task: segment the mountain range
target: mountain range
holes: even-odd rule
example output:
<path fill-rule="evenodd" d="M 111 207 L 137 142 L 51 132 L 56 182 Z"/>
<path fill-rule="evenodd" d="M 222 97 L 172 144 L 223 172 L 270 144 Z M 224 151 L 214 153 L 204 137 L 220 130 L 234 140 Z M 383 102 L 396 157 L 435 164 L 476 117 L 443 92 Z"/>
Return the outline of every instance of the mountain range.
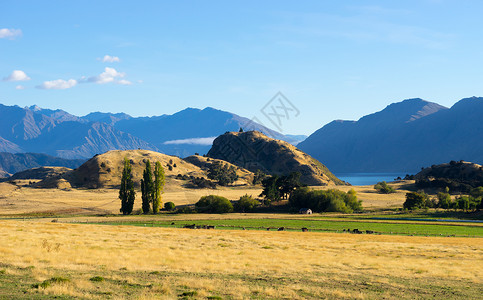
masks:
<path fill-rule="evenodd" d="M 348 121 L 336 120 L 324 126 L 312 134 L 297 146 L 303 151 L 324 163 L 334 173 L 351 172 L 400 172 L 415 173 L 422 167 L 443 163 L 453 160 L 457 161 L 462 160 L 483 163 L 483 98 L 474 97 L 463 99 L 449 108 L 417 98 L 391 104 L 381 111 L 363 117 L 357 121 Z"/>
<path fill-rule="evenodd" d="M 207 153 L 215 137 L 227 131 L 237 131 L 242 127 L 252 130 L 257 130 L 275 138 L 289 141 L 295 143 L 306 136 L 286 136 L 235 114 L 210 108 L 200 109 L 188 108 L 172 115 L 166 115 L 150 117 L 132 117 L 124 113 L 117 114 L 96 112 L 80 117 L 68 113 L 62 110 L 44 109 L 34 105 L 30 107 L 6 106 L 0 104 L 0 152 L 8 152 L 12 153 L 27 152 L 43 153 L 69 159 L 87 159 L 97 154 L 112 150 L 142 149 L 159 151 L 164 153 L 183 157 L 197 153 Z"/>

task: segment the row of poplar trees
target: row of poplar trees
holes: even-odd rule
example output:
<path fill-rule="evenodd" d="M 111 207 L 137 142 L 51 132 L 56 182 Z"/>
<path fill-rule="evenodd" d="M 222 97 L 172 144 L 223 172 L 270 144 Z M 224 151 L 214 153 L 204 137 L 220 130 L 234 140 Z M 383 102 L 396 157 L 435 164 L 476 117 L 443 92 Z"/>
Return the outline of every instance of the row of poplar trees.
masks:
<path fill-rule="evenodd" d="M 161 195 L 163 191 L 165 180 L 164 170 L 160 162 L 155 162 L 154 174 L 153 174 L 150 161 L 147 159 L 141 182 L 142 204 L 142 212 L 147 215 L 149 212 L 158 213 L 161 207 Z M 134 189 L 134 185 L 131 162 L 126 157 L 124 160 L 124 167 L 121 179 L 121 184 L 119 193 L 119 197 L 121 201 L 121 207 L 120 211 L 125 215 L 131 214 L 133 209 L 136 194 Z"/>

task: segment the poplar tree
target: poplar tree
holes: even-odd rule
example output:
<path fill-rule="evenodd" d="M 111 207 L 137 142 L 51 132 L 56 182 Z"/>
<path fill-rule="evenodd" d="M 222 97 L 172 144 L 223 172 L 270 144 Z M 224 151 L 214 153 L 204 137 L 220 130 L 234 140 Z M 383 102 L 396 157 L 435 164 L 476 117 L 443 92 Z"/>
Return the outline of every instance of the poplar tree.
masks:
<path fill-rule="evenodd" d="M 161 195 L 163 192 L 163 190 L 165 182 L 165 177 L 164 170 L 160 162 L 156 162 L 155 164 L 154 177 L 154 189 L 153 208 L 153 212 L 154 214 L 158 213 L 161 207 L 162 203 L 161 199 Z"/>
<path fill-rule="evenodd" d="M 124 215 L 131 214 L 133 209 L 135 198 L 134 184 L 132 178 L 132 169 L 130 161 L 126 157 L 124 160 L 124 168 L 122 173 L 120 190 L 119 191 L 119 198 L 121 201 L 121 206 L 120 210 Z"/>
<path fill-rule="evenodd" d="M 146 167 L 144 171 L 143 172 L 143 177 L 141 180 L 142 203 L 142 210 L 144 214 L 148 214 L 150 210 L 151 204 L 152 202 L 153 204 L 154 194 L 154 185 L 152 176 L 151 165 L 149 160 L 147 160 L 146 163 Z"/>

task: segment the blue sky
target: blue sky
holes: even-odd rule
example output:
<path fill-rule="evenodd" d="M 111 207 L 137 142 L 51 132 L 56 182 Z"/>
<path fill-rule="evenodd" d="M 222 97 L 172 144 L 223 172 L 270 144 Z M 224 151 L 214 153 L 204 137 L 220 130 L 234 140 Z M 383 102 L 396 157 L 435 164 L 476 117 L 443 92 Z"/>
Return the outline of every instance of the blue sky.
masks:
<path fill-rule="evenodd" d="M 209 106 L 257 119 L 273 129 L 260 110 L 280 90 L 301 113 L 282 122 L 282 133 L 309 134 L 334 119 L 357 119 L 364 115 L 380 110 L 390 103 L 416 97 L 450 106 L 463 97 L 483 96 L 483 36 L 482 1 L 407 1 L 111 1 L 3 1 L 0 5 L 0 104 L 25 106 L 35 104 L 47 108 L 60 108 L 77 115 L 83 115 L 93 111 L 124 112 L 136 116 L 170 114 L 188 107 L 203 108 Z"/>

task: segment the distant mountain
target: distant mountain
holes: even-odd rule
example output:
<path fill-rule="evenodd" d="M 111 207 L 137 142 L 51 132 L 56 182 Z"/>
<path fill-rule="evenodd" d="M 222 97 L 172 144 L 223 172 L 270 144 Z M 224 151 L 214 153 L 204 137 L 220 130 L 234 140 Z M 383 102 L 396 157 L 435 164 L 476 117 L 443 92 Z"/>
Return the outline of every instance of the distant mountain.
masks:
<path fill-rule="evenodd" d="M 124 120 L 125 120 L 133 118 L 129 115 L 124 113 L 114 113 L 116 114 L 110 113 L 94 112 L 82 117 L 82 119 L 91 122 L 102 122 L 112 126 L 113 125 L 119 121 Z"/>
<path fill-rule="evenodd" d="M 465 98 L 458 102 L 449 109 L 440 105 L 419 99 L 410 99 L 387 106 L 384 110 L 364 117 L 357 121 L 333 121 L 315 132 L 302 142 L 297 147 L 325 163 L 333 172 L 415 172 L 423 166 L 437 164 L 453 160 L 457 161 L 462 160 L 483 163 L 483 98 Z"/>
<path fill-rule="evenodd" d="M 241 127 L 245 130 L 256 130 L 264 133 L 273 138 L 284 140 L 294 140 L 264 126 L 245 118 L 232 113 L 208 107 L 204 109 L 188 108 L 174 114 L 151 117 L 130 118 L 118 121 L 114 125 L 115 128 L 138 137 L 154 145 L 163 153 L 185 157 L 197 153 L 206 154 L 209 150 L 215 137 L 225 132 L 234 131 L 238 131 Z"/>
<path fill-rule="evenodd" d="M 247 132 L 228 132 L 216 138 L 207 156 L 211 158 L 220 159 L 241 167 L 253 172 L 260 170 L 267 174 L 273 174 L 284 175 L 294 172 L 301 172 L 301 182 L 310 185 L 345 184 L 335 176 L 320 162 L 298 149 L 294 146 L 284 141 L 272 139 L 261 133 L 256 131 L 249 131 Z"/>
<path fill-rule="evenodd" d="M 16 106 L 6 106 L 0 104 L 0 151 L 16 153 L 21 152 L 37 152 L 67 158 L 89 158 L 96 154 L 103 153 L 110 150 L 144 149 L 158 151 L 171 155 L 186 157 L 196 153 L 205 154 L 209 151 L 213 141 L 219 135 L 229 131 L 238 131 L 241 127 L 245 130 L 257 130 L 273 138 L 287 141 L 296 144 L 305 138 L 305 136 L 286 136 L 248 119 L 229 112 L 218 110 L 210 107 L 203 109 L 188 108 L 172 115 L 165 115 L 149 117 L 133 117 L 124 113 L 110 113 L 94 112 L 81 117 L 75 116 L 62 110 L 43 109 L 35 105 L 23 108 Z"/>
<path fill-rule="evenodd" d="M 6 106 L 0 104 L 0 150 L 7 152 L 29 152 L 44 153 L 65 158 L 89 158 L 96 154 L 119 148 L 123 150 L 141 148 L 151 150 L 156 150 L 154 146 L 134 136 L 120 131 L 105 123 L 88 121 L 72 115 L 62 110 L 54 110 L 42 109 L 36 106 L 21 108 L 17 106 Z"/>
<path fill-rule="evenodd" d="M 72 160 L 55 157 L 48 155 L 36 153 L 19 153 L 15 154 L 2 152 L 0 154 L 0 169 L 8 173 L 12 174 L 20 172 L 28 169 L 46 166 L 59 167 L 76 168 L 86 161 L 81 159 Z"/>

